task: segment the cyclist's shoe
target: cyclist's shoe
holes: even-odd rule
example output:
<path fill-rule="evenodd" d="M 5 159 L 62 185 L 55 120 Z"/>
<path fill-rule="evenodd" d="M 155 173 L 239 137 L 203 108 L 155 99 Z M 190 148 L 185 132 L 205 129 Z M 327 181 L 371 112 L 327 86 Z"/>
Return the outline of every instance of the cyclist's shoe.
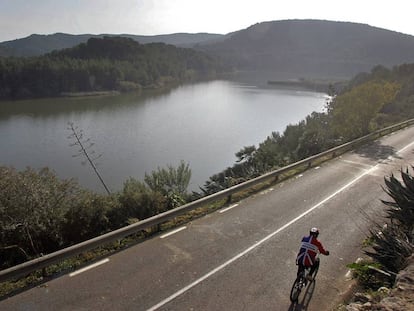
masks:
<path fill-rule="evenodd" d="M 313 281 L 313 277 L 311 275 L 307 275 L 306 278 L 309 282 L 312 282 Z"/>

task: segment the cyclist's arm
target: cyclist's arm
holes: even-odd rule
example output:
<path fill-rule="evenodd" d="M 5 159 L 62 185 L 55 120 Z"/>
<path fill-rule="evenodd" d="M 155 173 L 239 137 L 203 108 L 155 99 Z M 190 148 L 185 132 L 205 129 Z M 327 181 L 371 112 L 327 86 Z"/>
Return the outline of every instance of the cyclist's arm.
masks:
<path fill-rule="evenodd" d="M 317 241 L 316 245 L 318 248 L 319 252 L 325 255 L 329 255 L 329 251 L 325 250 L 322 244 L 318 241 Z"/>

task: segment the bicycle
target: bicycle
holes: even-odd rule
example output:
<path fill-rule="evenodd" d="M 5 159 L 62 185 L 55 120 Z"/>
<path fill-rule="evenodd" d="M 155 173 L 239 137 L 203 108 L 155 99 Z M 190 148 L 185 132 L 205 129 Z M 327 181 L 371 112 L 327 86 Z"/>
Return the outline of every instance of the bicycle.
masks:
<path fill-rule="evenodd" d="M 290 299 L 292 303 L 298 302 L 300 294 L 303 288 L 307 287 L 308 281 L 307 276 L 309 275 L 310 271 L 310 267 L 305 267 L 298 275 L 295 280 L 292 286 L 290 294 Z M 314 282 L 314 281 L 319 269 L 319 264 L 320 262 L 318 257 L 315 263 L 315 269 L 312 276 L 313 278 L 311 282 L 310 280 L 310 283 Z"/>

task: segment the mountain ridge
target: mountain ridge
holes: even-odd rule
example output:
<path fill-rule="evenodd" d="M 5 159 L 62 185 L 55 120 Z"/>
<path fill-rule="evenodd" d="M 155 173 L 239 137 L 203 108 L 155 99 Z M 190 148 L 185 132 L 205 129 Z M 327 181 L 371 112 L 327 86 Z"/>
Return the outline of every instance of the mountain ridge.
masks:
<path fill-rule="evenodd" d="M 33 34 L 23 38 L 1 42 L 0 43 L 0 56 L 28 57 L 33 56 L 39 56 L 54 51 L 73 47 L 82 43 L 86 43 L 89 38 L 101 38 L 110 36 L 115 37 L 123 37 L 130 38 L 142 44 L 151 43 L 163 43 L 175 45 L 179 47 L 190 47 L 198 43 L 221 38 L 224 35 L 205 33 L 177 33 L 162 35 L 153 35 L 153 36 L 126 34 L 82 34 L 76 35 L 58 32 L 53 34 Z"/>
<path fill-rule="evenodd" d="M 92 37 L 117 36 L 128 37 L 142 44 L 158 42 L 196 49 L 220 58 L 227 64 L 239 71 L 276 72 L 286 76 L 309 78 L 343 78 L 347 79 L 361 72 L 368 72 L 378 64 L 389 68 L 405 63 L 414 63 L 414 36 L 361 23 L 308 19 L 289 19 L 291 20 L 268 21 L 255 24 L 243 29 L 223 35 L 204 33 L 191 34 L 187 33 L 179 33 L 166 35 L 144 36 L 124 34 L 120 35 L 74 35 L 58 33 L 51 35 L 34 35 L 21 39 L 0 43 L 0 56 L 31 56 L 71 47 L 85 42 Z"/>
<path fill-rule="evenodd" d="M 324 73 L 329 75 L 338 74 L 350 77 L 362 71 L 368 71 L 377 65 L 383 65 L 389 67 L 409 62 L 414 62 L 414 36 L 409 35 L 363 24 L 347 22 L 339 22 L 319 20 L 283 20 L 258 23 L 224 38 L 221 42 L 213 44 L 199 44 L 196 48 L 217 56 L 232 64 L 240 69 L 249 70 L 283 71 L 300 74 L 309 73 Z"/>

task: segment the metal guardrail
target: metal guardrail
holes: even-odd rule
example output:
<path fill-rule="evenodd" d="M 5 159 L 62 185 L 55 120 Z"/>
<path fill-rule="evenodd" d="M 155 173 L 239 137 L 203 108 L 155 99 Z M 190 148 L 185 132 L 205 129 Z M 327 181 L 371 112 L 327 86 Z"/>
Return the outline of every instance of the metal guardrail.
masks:
<path fill-rule="evenodd" d="M 36 270 L 44 268 L 50 265 L 103 245 L 121 239 L 125 237 L 161 223 L 213 202 L 227 198 L 228 200 L 234 194 L 257 185 L 273 179 L 277 179 L 280 175 L 299 168 L 305 166 L 305 169 L 312 166 L 312 163 L 327 156 L 335 157 L 357 146 L 365 143 L 392 132 L 414 124 L 414 118 L 379 130 L 352 141 L 307 158 L 287 166 L 265 174 L 229 188 L 179 207 L 116 230 L 86 241 L 26 262 L 4 270 L 0 271 L 0 282 L 2 282 L 28 274 Z"/>

